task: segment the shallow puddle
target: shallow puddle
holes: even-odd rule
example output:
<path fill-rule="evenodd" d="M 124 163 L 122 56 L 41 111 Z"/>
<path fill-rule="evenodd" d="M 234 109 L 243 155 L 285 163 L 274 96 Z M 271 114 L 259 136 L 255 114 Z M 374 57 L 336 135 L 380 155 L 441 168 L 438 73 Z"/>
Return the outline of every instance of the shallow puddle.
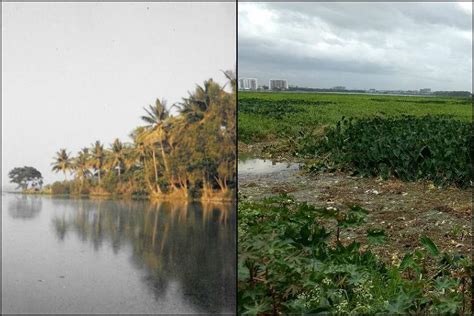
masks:
<path fill-rule="evenodd" d="M 285 162 L 277 162 L 269 160 L 254 158 L 249 158 L 245 159 L 239 159 L 238 166 L 238 172 L 239 176 L 257 175 L 261 175 L 279 173 L 287 173 L 285 172 L 293 173 L 299 170 L 299 164 L 295 163 Z"/>

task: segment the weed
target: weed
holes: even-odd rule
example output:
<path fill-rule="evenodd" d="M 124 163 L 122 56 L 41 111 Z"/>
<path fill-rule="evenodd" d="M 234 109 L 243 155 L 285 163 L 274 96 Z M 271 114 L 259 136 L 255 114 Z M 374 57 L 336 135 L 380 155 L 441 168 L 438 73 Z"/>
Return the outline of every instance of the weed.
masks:
<path fill-rule="evenodd" d="M 298 149 L 300 154 L 313 155 L 317 157 L 327 156 L 327 160 L 364 176 L 381 176 L 385 178 L 392 176 L 408 181 L 423 180 L 431 180 L 440 185 L 453 184 L 462 187 L 469 187 L 473 170 L 471 163 L 472 159 L 472 153 L 470 147 L 472 140 L 471 125 L 448 117 L 430 116 L 419 117 L 405 116 L 400 118 L 371 118 L 356 120 L 344 119 L 337 123 L 335 127 L 330 129 L 322 140 L 315 141 L 311 139 L 300 138 Z M 313 170 L 317 170 L 321 165 L 313 166 Z"/>
<path fill-rule="evenodd" d="M 239 217 L 238 304 L 239 314 L 311 313 L 348 314 L 445 314 L 468 313 L 467 299 L 470 289 L 471 262 L 466 258 L 443 252 L 426 236 L 419 241 L 426 247 L 406 254 L 399 265 L 386 265 L 369 250 L 362 251 L 359 243 L 355 242 L 345 245 L 338 241 L 332 246 L 329 241 L 332 231 L 320 223 L 329 217 L 336 221 L 336 230 L 364 224 L 366 211 L 358 206 L 346 211 L 316 208 L 305 203 L 297 203 L 290 195 L 280 195 L 258 203 L 239 202 Z M 368 230 L 369 239 L 382 244 L 386 237 L 382 230 Z"/>

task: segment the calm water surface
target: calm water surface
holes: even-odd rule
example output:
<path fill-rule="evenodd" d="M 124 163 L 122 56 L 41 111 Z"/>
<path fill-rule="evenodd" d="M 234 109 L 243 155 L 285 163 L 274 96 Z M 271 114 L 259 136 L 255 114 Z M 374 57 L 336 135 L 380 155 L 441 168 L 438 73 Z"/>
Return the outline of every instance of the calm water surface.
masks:
<path fill-rule="evenodd" d="M 279 173 L 286 173 L 290 172 L 292 173 L 299 170 L 299 164 L 290 162 L 276 162 L 271 160 L 248 157 L 242 158 L 239 157 L 238 166 L 238 170 L 239 176 L 256 175 L 265 175 Z"/>
<path fill-rule="evenodd" d="M 2 291 L 4 313 L 199 313 L 231 313 L 235 311 L 236 290 L 235 245 L 235 209 L 232 205 L 220 204 L 180 203 L 151 203 L 142 201 L 79 200 L 12 194 L 2 194 L 2 222 L 3 252 Z"/>

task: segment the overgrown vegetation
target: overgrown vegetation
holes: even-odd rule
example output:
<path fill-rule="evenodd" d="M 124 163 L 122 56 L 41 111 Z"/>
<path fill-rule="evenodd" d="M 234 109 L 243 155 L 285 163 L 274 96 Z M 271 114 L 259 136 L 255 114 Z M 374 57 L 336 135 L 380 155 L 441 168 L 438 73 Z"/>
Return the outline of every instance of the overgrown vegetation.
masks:
<path fill-rule="evenodd" d="M 67 181 L 67 173 L 75 175 L 73 180 L 54 184 L 48 188 L 53 194 L 83 194 L 106 195 L 110 194 L 144 196 L 161 199 L 173 197 L 186 199 L 199 198 L 203 200 L 232 198 L 231 190 L 235 182 L 235 137 L 236 133 L 235 120 L 235 77 L 232 71 L 224 72 L 231 85 L 232 92 L 228 92 L 221 86 L 211 79 L 206 81 L 180 103 L 172 106 L 178 109 L 178 115 L 171 115 L 170 108 L 164 100 L 157 99 L 155 104 L 145 108 L 145 115 L 141 117 L 145 125 L 137 127 L 131 134 L 132 143 L 125 143 L 117 139 L 107 148 L 98 140 L 90 147 L 84 147 L 74 158 L 63 148 L 57 153 L 53 163 L 53 171 L 63 172 Z"/>
<path fill-rule="evenodd" d="M 239 92 L 239 114 L 238 118 L 239 140 L 247 144 L 277 140 L 285 140 L 292 137 L 296 137 L 302 129 L 315 129 L 327 126 L 334 126 L 343 116 L 357 119 L 375 117 L 398 117 L 404 115 L 416 116 L 437 115 L 448 115 L 465 122 L 472 122 L 472 98 L 460 97 L 443 97 L 385 96 L 346 94 L 312 93 L 285 93 L 269 92 L 265 93 L 247 92 Z"/>
<path fill-rule="evenodd" d="M 327 131 L 324 138 L 316 139 L 309 134 L 303 134 L 298 138 L 297 153 L 320 158 L 318 162 L 310 166 L 310 170 L 328 169 L 327 167 L 348 169 L 364 176 L 381 176 L 385 178 L 392 176 L 408 181 L 423 180 L 430 180 L 440 185 L 454 184 L 463 187 L 469 186 L 472 179 L 472 152 L 470 148 L 473 140 L 471 128 L 471 124 L 446 117 L 427 116 L 423 117 L 404 116 L 400 118 L 371 118 L 355 120 L 349 119 L 343 119 Z"/>
<path fill-rule="evenodd" d="M 254 203 L 240 201 L 238 216 L 238 253 L 238 312 L 244 314 L 308 313 L 351 314 L 470 314 L 471 280 L 472 265 L 470 259 L 456 254 L 441 251 L 427 236 L 420 238 L 420 249 L 407 253 L 399 263 L 384 262 L 373 253 L 371 244 L 383 244 L 387 237 L 383 229 L 373 228 L 367 230 L 367 239 L 370 244 L 363 247 L 359 242 L 343 243 L 339 237 L 340 231 L 353 226 L 360 226 L 365 222 L 367 211 L 357 206 L 344 210 L 329 208 L 319 208 L 303 203 L 297 203 L 290 196 L 282 195 Z"/>

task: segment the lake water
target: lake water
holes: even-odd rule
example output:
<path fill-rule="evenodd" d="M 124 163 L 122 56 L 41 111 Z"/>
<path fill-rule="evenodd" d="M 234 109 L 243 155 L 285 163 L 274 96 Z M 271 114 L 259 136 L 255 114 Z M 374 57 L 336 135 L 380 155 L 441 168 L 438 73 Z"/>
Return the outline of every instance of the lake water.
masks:
<path fill-rule="evenodd" d="M 15 194 L 2 194 L 2 228 L 3 248 L 2 291 L 3 313 L 234 313 L 236 298 L 236 251 L 235 247 L 236 225 L 235 206 L 225 204 L 177 203 L 152 203 L 144 201 L 122 201 L 65 199 Z"/>

